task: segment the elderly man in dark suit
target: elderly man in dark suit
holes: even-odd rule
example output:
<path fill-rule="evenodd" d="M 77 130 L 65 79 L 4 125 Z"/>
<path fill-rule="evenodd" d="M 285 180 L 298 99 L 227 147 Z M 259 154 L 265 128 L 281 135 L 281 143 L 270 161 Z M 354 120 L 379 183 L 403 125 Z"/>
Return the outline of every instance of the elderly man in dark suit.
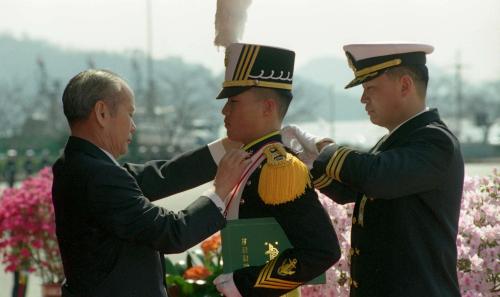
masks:
<path fill-rule="evenodd" d="M 434 50 L 430 45 L 397 43 L 393 44 L 351 44 L 343 47 L 356 77 L 345 88 L 363 84 L 363 93 L 361 99 L 372 123 L 386 128 L 389 132 L 368 152 L 360 152 L 335 143 L 325 146 L 328 142 L 304 133 L 297 127 L 286 127 L 284 134 L 294 134 L 308 153 L 320 153 L 314 162 L 312 173 L 315 187 L 340 204 L 355 202 L 352 224 L 350 258 L 351 265 L 350 296 L 373 297 L 460 297 L 456 268 L 456 241 L 464 171 L 464 164 L 458 140 L 441 119 L 436 109 L 427 109 L 425 100 L 428 77 L 425 56 Z"/>
<path fill-rule="evenodd" d="M 103 70 L 87 70 L 76 75 L 66 86 L 63 96 L 63 107 L 71 132 L 63 154 L 54 165 L 53 200 L 56 218 L 57 235 L 62 257 L 66 279 L 63 289 L 63 296 L 138 296 L 166 296 L 161 253 L 178 253 L 194 245 L 223 227 L 226 221 L 223 215 L 225 204 L 221 197 L 226 197 L 237 182 L 243 170 L 248 165 L 247 154 L 241 150 L 230 150 L 220 161 L 214 184 L 214 190 L 210 190 L 182 211 L 175 213 L 154 205 L 151 201 L 191 188 L 214 178 L 213 173 L 207 174 L 202 170 L 188 170 L 196 167 L 199 159 L 212 158 L 208 150 L 199 150 L 188 153 L 171 161 L 153 161 L 141 166 L 129 165 L 123 169 L 115 159 L 126 153 L 136 127 L 132 117 L 135 109 L 133 92 L 124 80 L 114 73 Z M 156 175 L 162 185 L 146 186 L 140 178 L 144 172 Z M 148 190 L 147 194 L 141 190 Z"/>

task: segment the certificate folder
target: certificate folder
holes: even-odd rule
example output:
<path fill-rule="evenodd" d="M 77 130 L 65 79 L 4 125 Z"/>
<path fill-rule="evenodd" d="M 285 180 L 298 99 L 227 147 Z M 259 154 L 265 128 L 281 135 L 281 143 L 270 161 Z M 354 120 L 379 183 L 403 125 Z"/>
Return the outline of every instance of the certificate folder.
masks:
<path fill-rule="evenodd" d="M 229 273 L 234 271 L 243 267 L 263 265 L 275 257 L 281 252 L 291 247 L 289 240 L 279 224 L 273 217 L 259 218 L 248 219 L 228 220 L 226 227 L 221 230 L 222 243 L 223 273 Z M 323 284 L 327 281 L 324 273 L 314 279 L 308 282 L 308 284 Z"/>

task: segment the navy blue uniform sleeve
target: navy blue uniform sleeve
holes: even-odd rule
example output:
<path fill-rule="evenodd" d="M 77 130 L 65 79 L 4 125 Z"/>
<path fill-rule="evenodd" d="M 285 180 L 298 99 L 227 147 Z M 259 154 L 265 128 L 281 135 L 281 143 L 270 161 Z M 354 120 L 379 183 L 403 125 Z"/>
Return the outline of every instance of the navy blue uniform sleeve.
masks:
<path fill-rule="evenodd" d="M 356 201 L 362 194 L 353 190 L 350 187 L 332 179 L 330 183 L 320 188 L 317 188 L 320 192 L 339 204 L 343 204 L 352 203 Z"/>
<path fill-rule="evenodd" d="M 211 155 L 207 145 L 200 148 L 183 154 L 171 160 L 159 160 L 146 162 L 145 164 L 138 164 L 126 163 L 124 166 L 127 170 L 134 178 L 145 196 L 152 201 L 162 198 L 196 187 L 214 179 L 217 170 L 217 166 Z"/>
<path fill-rule="evenodd" d="M 225 220 L 214 203 L 205 197 L 200 197 L 185 209 L 176 213 L 152 204 L 142 193 L 133 177 L 122 168 L 110 165 L 99 172 L 89 184 L 89 200 L 90 210 L 100 226 L 111 233 L 122 239 L 149 245 L 158 250 L 165 253 L 179 253 L 191 247 L 225 226 Z"/>
<path fill-rule="evenodd" d="M 382 199 L 392 199 L 430 190 L 435 188 L 442 184 L 444 178 L 443 174 L 449 165 L 454 149 L 454 145 L 451 139 L 440 128 L 429 128 L 419 130 L 412 134 L 407 141 L 396 149 L 390 149 L 377 154 L 369 153 L 362 153 L 343 146 L 332 145 L 324 149 L 318 158 L 314 163 L 313 174 L 315 186 L 328 183 L 328 179 L 332 179 L 348 186 L 354 191 L 363 193 L 370 197 Z"/>
<path fill-rule="evenodd" d="M 283 251 L 274 259 L 265 265 L 248 267 L 237 270 L 233 275 L 237 288 L 243 296 L 279 296 L 290 291 L 321 274 L 334 264 L 340 257 L 340 248 L 334 228 L 328 215 L 317 198 L 317 194 L 312 188 L 308 188 L 302 196 L 292 201 L 271 207 L 271 212 L 283 229 L 293 247 Z"/>

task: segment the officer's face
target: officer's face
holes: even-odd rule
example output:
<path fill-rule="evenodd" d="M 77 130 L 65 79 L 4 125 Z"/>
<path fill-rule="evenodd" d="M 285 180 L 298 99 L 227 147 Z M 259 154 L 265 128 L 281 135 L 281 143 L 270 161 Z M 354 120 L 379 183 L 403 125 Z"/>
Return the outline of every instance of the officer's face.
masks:
<path fill-rule="evenodd" d="M 106 143 L 106 149 L 115 157 L 117 157 L 126 154 L 128 150 L 128 146 L 132 140 L 132 136 L 136 129 L 133 119 L 133 115 L 135 110 L 134 98 L 131 90 L 127 87 L 125 87 L 120 95 L 120 102 L 116 108 L 115 112 L 109 117 L 109 123 L 105 128 L 107 132 Z"/>
<path fill-rule="evenodd" d="M 363 84 L 363 93 L 361 97 L 361 103 L 365 104 L 365 109 L 369 116 L 372 123 L 386 128 L 392 130 L 401 123 L 402 105 L 403 101 L 398 90 L 399 85 L 398 81 L 384 74 Z"/>
<path fill-rule="evenodd" d="M 261 136 L 259 134 L 261 130 L 261 125 L 263 125 L 262 119 L 264 111 L 264 101 L 256 97 L 255 93 L 251 89 L 232 97 L 229 97 L 222 110 L 222 114 L 224 115 L 224 123 L 227 131 L 227 135 L 229 139 L 247 144 Z"/>

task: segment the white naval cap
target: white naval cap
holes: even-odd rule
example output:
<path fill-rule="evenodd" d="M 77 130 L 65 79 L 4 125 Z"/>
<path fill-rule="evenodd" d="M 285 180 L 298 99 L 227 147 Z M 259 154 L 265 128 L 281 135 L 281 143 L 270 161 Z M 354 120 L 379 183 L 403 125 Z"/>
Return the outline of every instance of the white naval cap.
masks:
<path fill-rule="evenodd" d="M 358 85 L 375 78 L 384 73 L 384 71 L 390 68 L 400 66 L 407 66 L 411 65 L 422 71 L 426 80 L 428 77 L 428 71 L 425 65 L 426 61 L 426 54 L 433 53 L 434 47 L 430 45 L 421 43 L 410 43 L 393 42 L 389 43 L 368 43 L 350 44 L 343 46 L 345 52 L 350 66 L 356 77 L 344 88 L 349 88 Z"/>

